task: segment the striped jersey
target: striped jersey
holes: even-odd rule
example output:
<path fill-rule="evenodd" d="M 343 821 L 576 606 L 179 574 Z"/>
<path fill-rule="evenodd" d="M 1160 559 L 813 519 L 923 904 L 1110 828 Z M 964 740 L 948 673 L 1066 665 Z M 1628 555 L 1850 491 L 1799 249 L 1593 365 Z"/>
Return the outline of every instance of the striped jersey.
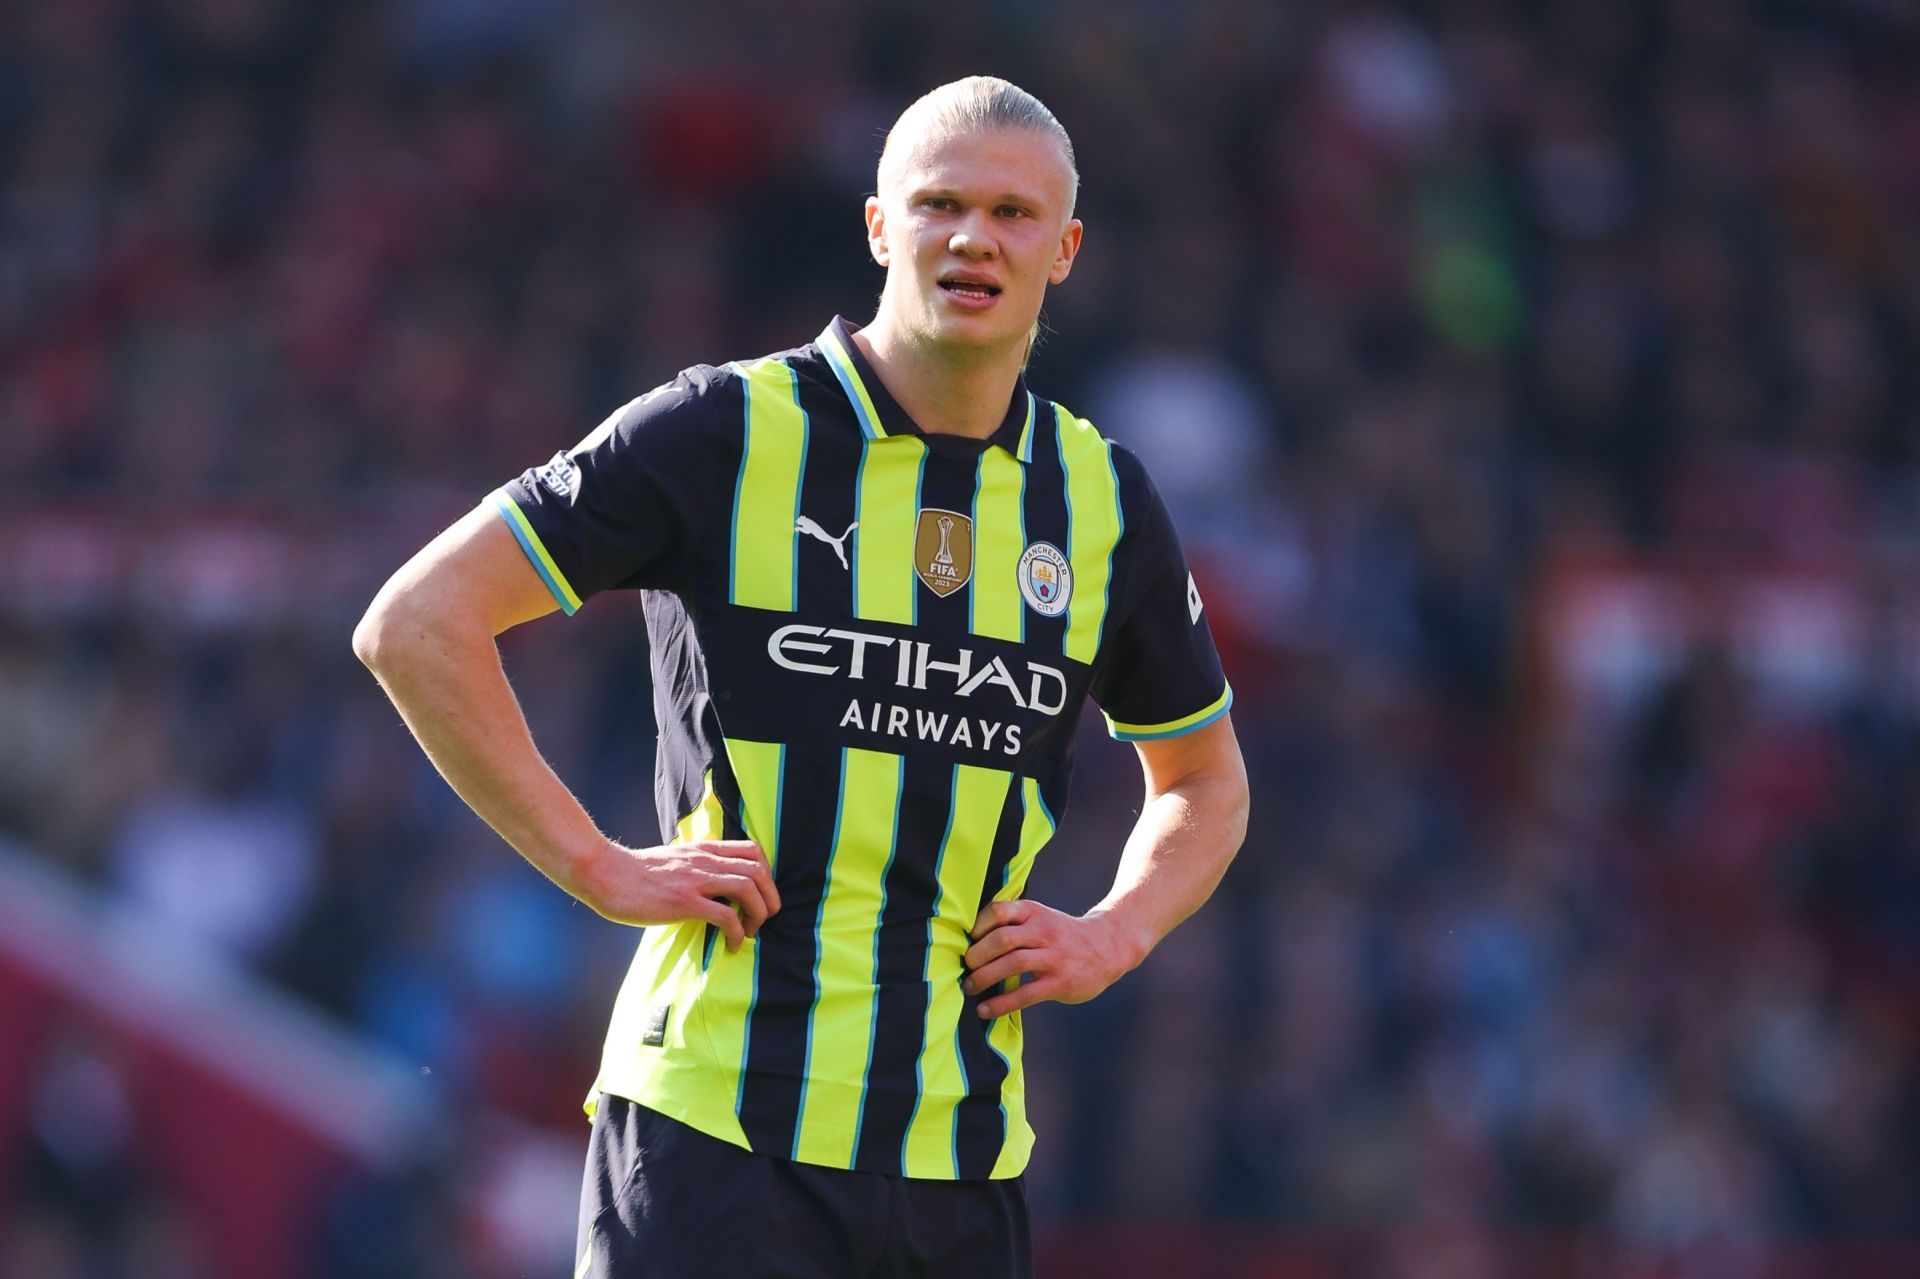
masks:
<path fill-rule="evenodd" d="M 1018 386 L 991 440 L 924 433 L 892 399 L 837 316 L 813 344 L 757 360 L 694 368 L 618 410 L 580 443 L 498 489 L 491 500 L 566 613 L 603 589 L 643 591 L 659 731 L 655 797 L 666 839 L 753 838 L 769 857 L 783 908 L 731 954 L 704 920 L 645 928 L 616 1004 L 588 1111 L 603 1091 L 629 1098 L 733 1144 L 810 1164 L 926 1178 L 977 1179 L 1018 1175 L 1034 1140 L 1025 1114 L 1019 1013 L 984 1022 L 961 987 L 969 930 L 986 902 L 1017 897 L 1065 808 L 1079 708 L 1093 696 L 1115 736 L 1134 740 L 1190 732 L 1225 714 L 1232 697 L 1168 514 L 1136 460 L 1081 419 Z"/>

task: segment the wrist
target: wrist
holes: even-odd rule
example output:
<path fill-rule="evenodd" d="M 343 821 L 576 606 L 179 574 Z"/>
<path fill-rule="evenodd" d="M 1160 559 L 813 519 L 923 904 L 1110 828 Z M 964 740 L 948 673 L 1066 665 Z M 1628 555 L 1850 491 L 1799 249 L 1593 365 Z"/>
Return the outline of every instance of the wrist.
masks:
<path fill-rule="evenodd" d="M 596 831 L 555 842 L 545 865 L 551 878 L 572 896 L 591 908 L 600 909 L 611 881 L 613 842 Z"/>
<path fill-rule="evenodd" d="M 1097 906 L 1082 918 L 1099 929 L 1104 936 L 1101 949 L 1116 966 L 1115 979 L 1139 967 L 1153 947 L 1154 940 L 1146 930 L 1128 918 L 1123 911 L 1114 908 Z"/>

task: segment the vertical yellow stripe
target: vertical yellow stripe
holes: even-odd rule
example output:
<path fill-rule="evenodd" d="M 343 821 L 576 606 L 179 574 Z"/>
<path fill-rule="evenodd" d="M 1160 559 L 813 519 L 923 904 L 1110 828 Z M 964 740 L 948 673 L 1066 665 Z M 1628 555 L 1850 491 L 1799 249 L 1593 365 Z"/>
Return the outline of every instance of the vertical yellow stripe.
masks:
<path fill-rule="evenodd" d="M 1089 423 L 1056 408 L 1056 422 L 1070 512 L 1069 545 L 1067 549 L 1073 575 L 1065 649 L 1067 657 L 1091 665 L 1097 654 L 1108 603 L 1112 553 L 1121 533 L 1121 515 L 1117 482 L 1108 444 Z"/>
<path fill-rule="evenodd" d="M 1024 1073 L 1022 1063 L 1023 1031 L 1020 1012 L 1016 1011 L 996 1019 L 989 1030 L 988 1043 L 1008 1064 L 1008 1072 L 1001 1089 L 1001 1101 L 1006 1120 L 1004 1142 L 990 1175 L 993 1179 L 1016 1175 L 1027 1163 L 1034 1141 L 1034 1135 L 1027 1117 L 1024 1094 Z"/>
<path fill-rule="evenodd" d="M 949 823 L 937 864 L 938 895 L 929 928 L 930 945 L 923 975 L 929 991 L 929 1005 L 919 1066 L 920 1099 L 909 1126 L 904 1147 L 904 1170 L 907 1176 L 948 1177 L 957 1175 L 953 1144 L 954 1113 L 966 1087 L 953 1029 L 962 1016 L 972 1015 L 960 986 L 965 952 L 993 841 L 1013 775 L 1004 771 L 960 765 L 955 768 Z"/>
<path fill-rule="evenodd" d="M 809 1023 L 806 1086 L 793 1158 L 797 1161 L 851 1167 L 872 1035 L 874 934 L 879 924 L 883 897 L 883 872 L 894 849 L 901 784 L 901 757 L 892 754 L 849 748 L 843 751 L 843 773 L 835 835 L 820 912 L 817 996 Z"/>
<path fill-rule="evenodd" d="M 771 865 L 776 865 L 777 824 L 780 795 L 782 745 L 778 743 L 759 742 L 728 738 L 723 744 L 741 797 L 742 824 L 749 838 L 760 844 Z"/>
<path fill-rule="evenodd" d="M 721 839 L 723 826 L 722 810 L 713 788 L 712 772 L 709 768 L 705 776 L 704 793 L 702 798 L 693 810 L 681 819 L 676 830 L 676 837 L 681 843 Z"/>
<path fill-rule="evenodd" d="M 913 562 L 921 473 L 927 447 L 919 438 L 902 434 L 866 444 L 859 469 L 853 553 L 856 616 L 862 619 L 913 624 L 917 583 Z"/>
<path fill-rule="evenodd" d="M 1029 777 L 1022 779 L 1023 816 L 1018 848 L 1008 865 L 1004 885 L 995 893 L 993 901 L 1011 900 L 1021 894 L 1038 853 L 1052 838 L 1055 828 L 1054 821 L 1040 793 L 1037 780 Z"/>
<path fill-rule="evenodd" d="M 971 633 L 1016 642 L 1023 641 L 1024 608 L 1017 581 L 1018 562 L 1025 546 L 1023 507 L 1024 467 L 1003 449 L 990 447 L 981 455 L 978 465 L 973 514 L 974 538 L 974 563 L 971 585 Z"/>
<path fill-rule="evenodd" d="M 738 369 L 746 387 L 745 443 L 734 503 L 730 601 L 738 605 L 784 611 L 795 609 L 796 520 L 808 429 L 791 370 L 779 360 L 762 360 Z"/>
<path fill-rule="evenodd" d="M 989 1029 L 988 1043 L 1008 1064 L 1008 1073 L 1001 1089 L 1001 1102 L 1006 1119 L 1004 1143 L 990 1176 L 998 1178 L 1012 1175 L 1025 1166 L 1035 1139 L 1026 1115 L 1022 1058 L 1023 1027 L 1019 1011 L 995 1019 Z M 1021 895 L 1038 852 L 1052 839 L 1056 823 L 1043 800 L 1036 779 L 1022 778 L 1023 816 L 1018 848 L 1007 869 L 1005 882 L 993 899 L 1008 900 Z"/>
<path fill-rule="evenodd" d="M 737 1110 L 741 1071 L 747 1045 L 747 1028 L 756 986 L 755 970 L 758 938 L 749 937 L 738 951 L 729 953 L 723 945 L 715 947 L 700 1001 L 700 1009 L 719 1084 L 717 1091 L 725 1096 L 724 1111 Z M 748 837 L 759 843 L 771 864 L 777 864 L 777 815 L 779 806 L 782 748 L 779 744 L 726 739 L 724 745 L 741 797 L 741 820 Z"/>

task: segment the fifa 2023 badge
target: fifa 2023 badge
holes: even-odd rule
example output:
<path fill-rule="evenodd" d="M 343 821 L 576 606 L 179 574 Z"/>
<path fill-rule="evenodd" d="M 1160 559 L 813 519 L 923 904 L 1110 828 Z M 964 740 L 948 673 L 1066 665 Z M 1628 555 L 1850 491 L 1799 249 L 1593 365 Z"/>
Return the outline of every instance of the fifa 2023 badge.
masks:
<path fill-rule="evenodd" d="M 933 507 L 919 511 L 915 535 L 914 558 L 915 571 L 920 580 L 938 596 L 943 597 L 962 587 L 970 580 L 973 567 L 973 525 L 970 516 Z"/>
<path fill-rule="evenodd" d="M 1036 542 L 1028 546 L 1019 561 L 1017 572 L 1019 590 L 1025 603 L 1039 615 L 1056 618 L 1067 610 L 1072 592 L 1073 578 L 1070 562 L 1058 548 L 1047 542 Z"/>

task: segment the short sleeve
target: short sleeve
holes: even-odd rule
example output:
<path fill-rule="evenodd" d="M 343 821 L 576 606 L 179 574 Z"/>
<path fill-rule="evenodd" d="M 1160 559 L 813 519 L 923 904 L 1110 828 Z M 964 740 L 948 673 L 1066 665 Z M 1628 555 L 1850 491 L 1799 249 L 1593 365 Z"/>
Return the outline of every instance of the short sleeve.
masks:
<path fill-rule="evenodd" d="M 570 615 L 590 596 L 610 588 L 682 590 L 689 581 L 714 511 L 727 509 L 717 491 L 732 478 L 728 453 L 739 441 L 725 426 L 739 417 L 738 391 L 718 371 L 702 367 L 690 370 L 617 410 L 576 445 L 500 487 L 489 498 L 564 611 Z"/>
<path fill-rule="evenodd" d="M 1165 505 L 1136 459 L 1115 445 L 1113 455 L 1120 478 L 1127 530 L 1124 536 L 1120 612 L 1111 622 L 1093 675 L 1091 694 L 1105 714 L 1111 735 L 1122 740 L 1148 740 L 1175 736 L 1202 728 L 1227 712 L 1233 700 L 1201 601 Z"/>

